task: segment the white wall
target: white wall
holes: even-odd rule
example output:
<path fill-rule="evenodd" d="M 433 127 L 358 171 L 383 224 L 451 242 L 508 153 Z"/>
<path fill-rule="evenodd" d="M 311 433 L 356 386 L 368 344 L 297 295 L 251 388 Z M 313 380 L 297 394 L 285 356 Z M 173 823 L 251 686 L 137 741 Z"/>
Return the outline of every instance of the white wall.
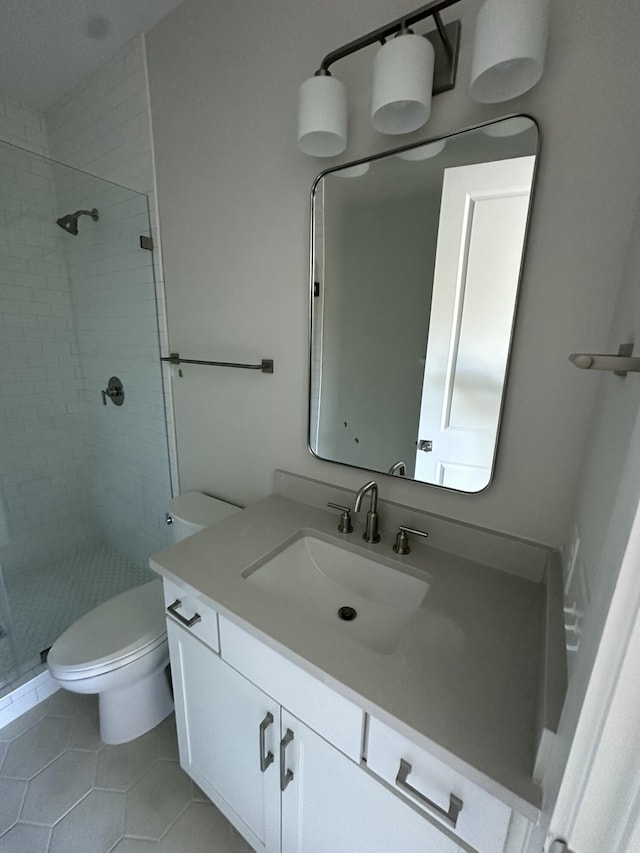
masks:
<path fill-rule="evenodd" d="M 144 50 L 142 37 L 136 37 L 112 60 L 47 111 L 45 118 L 51 156 L 66 164 L 130 188 L 138 192 L 152 192 L 154 188 L 152 162 L 150 154 L 150 135 Z"/>
<path fill-rule="evenodd" d="M 600 728 L 609 710 L 611 686 L 619 676 L 617 666 L 619 650 L 625 647 L 635 614 L 632 603 L 636 600 L 631 580 L 637 573 L 622 572 L 624 592 L 621 603 L 618 580 L 624 560 L 637 562 L 632 533 L 640 496 L 640 379 L 636 373 L 619 378 L 612 373 L 584 372 L 580 374 L 582 380 L 597 387 L 597 401 L 582 462 L 579 486 L 567 531 L 565 553 L 565 602 L 570 611 L 566 616 L 570 671 L 568 690 L 552 758 L 544 780 L 544 811 L 548 820 L 560 790 L 556 822 L 575 816 L 575 806 L 584 795 L 585 774 L 590 775 L 592 768 L 590 757 L 595 730 Z M 635 341 L 637 355 L 640 338 L 640 206 L 639 202 L 625 257 L 625 268 L 606 351 L 615 353 L 620 343 Z M 626 787 L 617 793 L 615 805 L 624 804 L 635 791 L 623 769 L 616 766 L 614 784 Z M 599 821 L 593 843 L 607 824 Z M 615 832 L 625 827 L 622 820 L 615 827 Z M 612 849 L 619 848 L 609 834 Z M 596 809 L 593 813 L 597 821 L 600 816 Z"/>
<path fill-rule="evenodd" d="M 614 513 L 620 483 L 631 459 L 640 457 L 640 448 L 637 444 L 638 422 L 640 415 L 640 377 L 631 373 L 623 378 L 609 373 L 585 372 L 580 379 L 597 387 L 596 406 L 582 463 L 580 480 L 571 520 L 566 531 L 565 556 L 565 604 L 570 611 L 566 617 L 570 672 L 576 668 L 580 657 L 587 653 L 582 647 L 583 633 L 599 640 L 607 614 L 609 601 L 616 581 L 619 563 L 612 561 L 605 548 L 615 518 Z M 616 353 L 620 343 L 635 342 L 635 355 L 640 350 L 640 202 L 629 241 L 624 273 L 606 351 Z M 623 527 L 619 546 L 623 547 L 629 532 L 629 526 Z M 607 591 L 604 601 L 602 591 L 597 601 L 595 593 L 603 588 Z M 579 672 L 591 672 L 581 660 Z M 598 645 L 591 639 L 589 648 L 593 651 Z"/>
<path fill-rule="evenodd" d="M 272 469 L 280 467 L 352 488 L 363 482 L 362 473 L 313 460 L 306 448 L 307 345 L 308 195 L 314 175 L 328 164 L 300 155 L 295 144 L 297 86 L 316 69 L 324 53 L 406 11 L 403 0 L 305 3 L 283 0 L 262 4 L 248 0 L 187 0 L 147 35 L 148 60 L 165 262 L 171 348 L 191 357 L 239 360 L 274 357 L 275 375 L 190 367 L 174 385 L 182 488 L 202 488 L 245 504 L 270 492 Z M 429 127 L 412 138 L 427 138 L 513 111 L 529 111 L 541 125 L 542 149 L 496 475 L 490 489 L 478 496 L 462 496 L 388 478 L 381 485 L 384 496 L 478 524 L 558 545 L 563 541 L 596 387 L 583 379 L 566 359 L 573 350 L 604 350 L 636 195 L 640 117 L 636 105 L 638 12 L 636 0 L 618 0 L 613 11 L 598 0 L 554 2 L 545 78 L 532 92 L 505 105 L 483 106 L 471 102 L 467 88 L 476 4 L 464 1 L 454 10 L 464 18 L 458 88 L 436 99 Z M 343 62 L 334 71 L 348 84 L 351 100 L 351 141 L 343 162 L 395 145 L 372 131 L 367 119 L 373 47 Z"/>

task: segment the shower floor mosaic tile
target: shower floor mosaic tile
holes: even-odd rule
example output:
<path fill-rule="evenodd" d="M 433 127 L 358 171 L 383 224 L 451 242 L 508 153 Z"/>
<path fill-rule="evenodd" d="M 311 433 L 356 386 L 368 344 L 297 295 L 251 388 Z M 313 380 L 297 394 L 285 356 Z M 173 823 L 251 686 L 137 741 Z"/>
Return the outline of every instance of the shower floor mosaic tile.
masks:
<path fill-rule="evenodd" d="M 60 691 L 0 731 L 0 853 L 251 853 L 251 848 L 179 766 L 174 717 L 170 716 L 152 731 L 130 743 L 111 747 L 100 742 L 96 698 Z"/>
<path fill-rule="evenodd" d="M 60 634 L 81 616 L 97 605 L 133 586 L 141 584 L 156 577 L 149 569 L 137 566 L 113 547 L 104 544 L 78 550 L 64 559 L 39 569 L 4 578 L 12 615 L 14 645 L 18 650 L 22 672 L 40 664 L 40 652 L 50 647 Z M 0 639 L 0 686 L 11 668 L 8 638 Z"/>

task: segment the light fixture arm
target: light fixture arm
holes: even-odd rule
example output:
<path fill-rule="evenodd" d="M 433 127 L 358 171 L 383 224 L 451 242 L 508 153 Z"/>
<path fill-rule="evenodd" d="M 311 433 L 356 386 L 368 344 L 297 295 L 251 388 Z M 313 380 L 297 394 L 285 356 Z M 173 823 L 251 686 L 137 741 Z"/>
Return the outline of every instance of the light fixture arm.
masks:
<path fill-rule="evenodd" d="M 453 60 L 454 52 L 454 48 L 449 38 L 448 34 L 440 16 L 439 12 L 434 12 L 432 16 L 436 25 L 437 30 L 443 45 L 445 51 L 451 62 Z"/>
<path fill-rule="evenodd" d="M 398 33 L 416 23 L 429 17 L 433 17 L 447 55 L 451 61 L 455 53 L 455 47 L 452 45 L 439 14 L 443 10 L 461 1 L 459 0 L 433 0 L 415 10 L 396 19 L 391 22 L 332 51 L 325 56 L 319 68 L 320 73 L 329 73 L 329 67 L 336 62 L 376 42 L 383 42 L 389 37 Z"/>

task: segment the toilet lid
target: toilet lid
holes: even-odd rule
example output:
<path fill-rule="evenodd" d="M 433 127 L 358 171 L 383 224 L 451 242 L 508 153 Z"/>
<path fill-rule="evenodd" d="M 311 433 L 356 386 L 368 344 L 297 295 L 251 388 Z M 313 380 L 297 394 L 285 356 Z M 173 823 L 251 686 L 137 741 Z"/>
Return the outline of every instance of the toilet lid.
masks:
<path fill-rule="evenodd" d="M 57 675 L 72 678 L 86 677 L 113 668 L 140 653 L 150 651 L 165 640 L 166 634 L 162 580 L 156 579 L 141 586 L 133 588 L 103 603 L 82 617 L 63 633 L 50 649 L 47 662 L 53 676 Z"/>

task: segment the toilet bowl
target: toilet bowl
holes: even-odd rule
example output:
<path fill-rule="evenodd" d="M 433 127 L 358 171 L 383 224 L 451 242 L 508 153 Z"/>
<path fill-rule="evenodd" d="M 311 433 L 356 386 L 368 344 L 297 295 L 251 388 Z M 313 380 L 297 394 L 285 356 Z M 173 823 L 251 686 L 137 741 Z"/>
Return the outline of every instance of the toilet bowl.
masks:
<path fill-rule="evenodd" d="M 154 727 L 173 711 L 173 700 L 167 669 L 169 658 L 162 585 L 160 578 L 140 586 L 135 587 L 103 603 L 83 616 L 59 637 L 49 651 L 47 662 L 51 676 L 62 688 L 75 693 L 98 694 L 101 738 L 107 744 L 125 743 L 142 735 Z M 167 521 L 172 524 L 172 541 L 178 541 L 238 511 L 238 507 L 200 493 L 187 493 L 173 499 L 168 506 Z"/>
<path fill-rule="evenodd" d="M 137 737 L 154 727 L 173 710 L 173 701 L 165 669 L 169 660 L 163 605 L 162 582 L 158 579 L 121 594 L 103 603 L 82 617 L 60 636 L 50 650 L 47 661 L 50 674 L 59 685 L 70 692 L 99 695 L 100 737 L 107 744 L 124 743 Z"/>

